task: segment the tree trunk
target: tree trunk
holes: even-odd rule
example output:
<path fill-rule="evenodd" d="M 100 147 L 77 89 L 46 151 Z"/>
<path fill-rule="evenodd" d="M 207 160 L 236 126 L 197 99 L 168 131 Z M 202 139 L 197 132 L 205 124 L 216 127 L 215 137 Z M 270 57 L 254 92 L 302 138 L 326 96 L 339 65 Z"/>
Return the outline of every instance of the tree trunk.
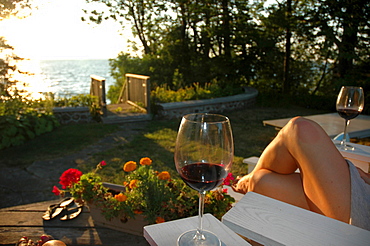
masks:
<path fill-rule="evenodd" d="M 291 29 L 290 27 L 291 23 L 292 9 L 292 0 L 287 0 L 286 21 L 286 42 L 285 51 L 284 68 L 283 89 L 283 93 L 286 94 L 290 94 L 291 90 L 290 66 L 291 48 Z"/>
<path fill-rule="evenodd" d="M 358 26 L 359 24 L 357 23 L 356 18 L 351 18 L 354 14 L 353 6 L 349 5 L 347 7 L 347 18 L 343 22 L 343 30 L 342 41 L 338 47 L 339 51 L 338 60 L 338 76 L 342 79 L 346 77 L 346 75 L 350 75 L 353 69 L 353 62 L 356 56 L 355 47 L 357 46 L 358 38 L 357 40 Z"/>

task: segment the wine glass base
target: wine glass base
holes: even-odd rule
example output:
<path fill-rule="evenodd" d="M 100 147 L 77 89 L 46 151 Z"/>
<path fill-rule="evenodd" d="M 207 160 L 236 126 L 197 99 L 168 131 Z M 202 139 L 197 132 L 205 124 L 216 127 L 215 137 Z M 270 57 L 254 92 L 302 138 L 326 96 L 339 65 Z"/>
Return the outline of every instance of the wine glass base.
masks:
<path fill-rule="evenodd" d="M 203 239 L 197 239 L 195 236 L 197 232 L 196 228 L 195 230 L 192 230 L 185 232 L 178 237 L 177 244 L 179 246 L 221 246 L 221 242 L 216 235 L 211 232 L 203 230 Z"/>
<path fill-rule="evenodd" d="M 345 145 L 340 143 L 339 144 L 335 144 L 338 149 L 340 150 L 351 151 L 355 151 L 356 148 L 353 146 L 346 144 Z"/>

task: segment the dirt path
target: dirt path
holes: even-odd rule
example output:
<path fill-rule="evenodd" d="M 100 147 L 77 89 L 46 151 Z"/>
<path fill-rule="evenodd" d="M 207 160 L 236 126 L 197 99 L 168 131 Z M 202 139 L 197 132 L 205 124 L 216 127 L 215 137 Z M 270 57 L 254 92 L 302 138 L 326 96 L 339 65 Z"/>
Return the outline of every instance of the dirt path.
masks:
<path fill-rule="evenodd" d="M 147 122 L 134 122 L 120 125 L 122 129 L 106 137 L 76 153 L 66 154 L 65 156 L 50 160 L 44 161 L 42 160 L 36 161 L 26 168 L 3 166 L 0 173 L 0 192 L 1 196 L 0 203 L 0 208 L 8 207 L 56 199 L 55 195 L 51 191 L 53 186 L 59 182 L 59 177 L 66 169 L 76 167 L 76 163 L 88 160 L 92 155 L 111 148 L 123 143 L 130 141 L 141 129 L 145 128 Z"/>

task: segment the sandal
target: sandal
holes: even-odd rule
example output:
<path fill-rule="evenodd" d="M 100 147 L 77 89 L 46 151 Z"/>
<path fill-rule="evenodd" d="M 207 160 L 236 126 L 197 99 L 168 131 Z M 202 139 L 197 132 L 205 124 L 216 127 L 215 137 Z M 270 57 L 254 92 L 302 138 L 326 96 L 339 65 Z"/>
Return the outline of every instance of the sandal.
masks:
<path fill-rule="evenodd" d="M 42 217 L 45 220 L 49 220 L 54 218 L 60 214 L 65 208 L 71 204 L 74 200 L 73 198 L 66 198 L 57 204 L 53 204 L 49 206 Z"/>
<path fill-rule="evenodd" d="M 77 203 L 76 204 L 75 202 L 76 206 L 77 207 L 67 208 L 66 207 L 65 214 L 62 218 L 59 219 L 63 221 L 70 220 L 71 220 L 75 218 L 82 212 L 83 207 L 84 206 Z"/>

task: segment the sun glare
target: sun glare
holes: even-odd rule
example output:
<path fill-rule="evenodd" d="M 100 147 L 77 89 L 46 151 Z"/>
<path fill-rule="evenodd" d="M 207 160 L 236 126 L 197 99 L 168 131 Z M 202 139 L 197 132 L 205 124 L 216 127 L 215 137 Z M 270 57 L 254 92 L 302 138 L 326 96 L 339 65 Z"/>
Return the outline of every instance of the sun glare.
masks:
<path fill-rule="evenodd" d="M 118 34 L 123 28 L 111 19 L 99 25 L 89 24 L 81 20 L 83 13 L 82 9 L 86 8 L 86 4 L 84 0 L 54 0 L 38 4 L 39 8 L 34 10 L 30 16 L 21 19 L 14 17 L 1 21 L 0 24 L 1 35 L 5 37 L 9 44 L 15 48 L 14 52 L 20 57 L 34 59 L 86 59 L 109 58 L 115 58 L 119 52 L 127 49 L 127 38 L 133 38 L 129 29 L 125 35 Z"/>
<path fill-rule="evenodd" d="M 13 53 L 17 56 L 26 60 L 16 62 L 17 69 L 24 73 L 14 73 L 12 80 L 21 82 L 16 84 L 19 90 L 25 89 L 30 96 L 35 99 L 42 98 L 42 93 L 47 92 L 53 92 L 45 76 L 41 70 L 40 61 L 45 60 L 68 60 L 103 59 L 116 58 L 118 54 L 122 51 L 129 53 L 128 45 L 128 41 L 133 39 L 130 29 L 124 31 L 121 25 L 112 20 L 108 20 L 99 25 L 84 22 L 80 19 L 84 14 L 82 9 L 89 9 L 92 5 L 86 4 L 85 0 L 34 0 L 37 8 L 33 9 L 31 15 L 23 18 L 11 17 L 7 19 L 0 21 L 0 36 L 4 37 L 8 44 L 14 48 Z M 5 55 L 4 51 L 1 55 Z"/>
<path fill-rule="evenodd" d="M 36 99 L 44 99 L 45 93 L 51 92 L 51 88 L 47 85 L 42 77 L 42 72 L 40 66 L 39 60 L 23 60 L 21 61 L 17 61 L 16 65 L 19 72 L 15 72 L 13 75 L 13 80 L 18 81 L 17 88 L 20 92 L 25 91 L 24 93 L 20 93 L 29 98 Z"/>

